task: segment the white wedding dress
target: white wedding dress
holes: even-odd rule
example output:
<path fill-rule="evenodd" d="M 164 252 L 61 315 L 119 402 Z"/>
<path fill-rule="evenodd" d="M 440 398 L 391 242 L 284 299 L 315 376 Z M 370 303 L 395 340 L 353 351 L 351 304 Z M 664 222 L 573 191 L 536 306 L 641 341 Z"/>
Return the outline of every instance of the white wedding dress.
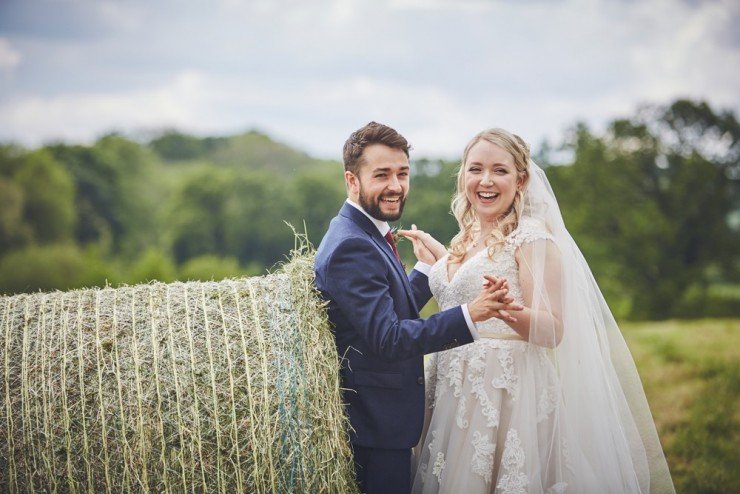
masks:
<path fill-rule="evenodd" d="M 560 394 L 555 369 L 546 349 L 515 338 L 517 333 L 501 320 L 494 318 L 476 325 L 481 338 L 474 343 L 431 355 L 427 368 L 427 411 L 422 439 L 415 451 L 416 470 L 412 493 L 528 493 L 603 492 L 578 449 L 574 451 L 558 418 Z M 486 274 L 507 278 L 510 294 L 519 304 L 523 303 L 514 251 L 524 243 L 551 237 L 535 219 L 523 218 L 518 227 L 507 237 L 505 246 L 490 259 L 486 248 L 464 262 L 448 282 L 447 255 L 433 266 L 429 275 L 430 288 L 441 310 L 468 303 L 479 293 Z"/>
<path fill-rule="evenodd" d="M 618 326 L 583 255 L 566 228 L 557 201 L 543 170 L 530 160 L 528 182 L 523 198 L 518 227 L 506 237 L 504 245 L 490 259 L 486 250 L 475 254 L 459 267 L 452 280 L 448 280 L 446 255 L 432 267 L 428 281 L 441 310 L 471 302 L 482 288 L 484 273 L 507 278 L 510 296 L 530 309 L 529 341 L 522 341 L 508 325 L 496 318 L 476 324 L 481 338 L 473 343 L 432 355 L 427 366 L 427 408 L 421 441 L 414 451 L 415 470 L 412 492 L 417 493 L 461 493 L 590 494 L 605 493 L 676 494 L 635 364 Z M 523 295 L 521 281 L 528 289 Z"/>

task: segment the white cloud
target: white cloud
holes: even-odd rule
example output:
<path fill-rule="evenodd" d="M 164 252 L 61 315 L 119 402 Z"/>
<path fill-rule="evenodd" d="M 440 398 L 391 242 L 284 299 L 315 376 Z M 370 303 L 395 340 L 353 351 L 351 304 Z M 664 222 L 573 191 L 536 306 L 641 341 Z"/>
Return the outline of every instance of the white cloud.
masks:
<path fill-rule="evenodd" d="M 398 10 L 441 10 L 464 11 L 471 11 L 476 12 L 490 10 L 494 2 L 490 0 L 388 0 L 388 5 L 391 9 Z"/>
<path fill-rule="evenodd" d="M 740 4 L 720 1 L 702 3 L 694 8 L 665 0 L 655 3 L 646 3 L 637 10 L 634 20 L 646 29 L 652 28 L 655 32 L 650 42 L 631 47 L 631 56 L 639 76 L 635 82 L 634 92 L 639 92 L 643 98 L 655 101 L 663 101 L 681 95 L 700 95 L 717 103 L 737 107 L 740 103 L 740 93 L 737 88 L 740 83 L 740 51 L 737 46 L 721 42 L 721 33 L 736 30 L 740 15 Z"/>
<path fill-rule="evenodd" d="M 64 139 L 75 141 L 91 141 L 104 131 L 188 125 L 197 120 L 197 115 L 192 113 L 198 109 L 198 95 L 203 87 L 199 74 L 183 73 L 167 84 L 152 90 L 115 92 L 96 94 L 75 94 L 51 97 L 27 96 L 6 102 L 0 106 L 0 126 L 5 139 L 20 138 L 26 145 L 37 145 L 49 140 Z"/>
<path fill-rule="evenodd" d="M 740 50 L 736 28 L 740 18 L 740 4 L 736 0 L 620 2 L 609 0 L 517 1 L 323 0 L 308 3 L 295 0 L 223 0 L 215 5 L 196 2 L 143 2 L 123 3 L 107 1 L 99 4 L 82 24 L 105 23 L 104 36 L 74 38 L 63 43 L 37 35 L 37 31 L 0 38 L 0 69 L 19 66 L 22 51 L 22 68 L 5 82 L 0 101 L 0 139 L 13 139 L 32 144 L 51 139 L 89 140 L 106 131 L 175 126 L 194 133 L 228 133 L 256 127 L 320 156 L 339 157 L 342 143 L 350 132 L 373 118 L 394 126 L 412 141 L 418 155 L 457 157 L 468 138 L 487 126 L 503 126 L 517 132 L 536 146 L 544 137 L 557 141 L 564 129 L 581 119 L 597 127 L 612 118 L 630 115 L 640 103 L 664 103 L 679 97 L 699 98 L 740 111 Z"/>
<path fill-rule="evenodd" d="M 15 49 L 13 47 L 8 39 L 0 37 L 0 70 L 8 72 L 12 72 L 21 61 L 23 57 L 21 53 Z"/>

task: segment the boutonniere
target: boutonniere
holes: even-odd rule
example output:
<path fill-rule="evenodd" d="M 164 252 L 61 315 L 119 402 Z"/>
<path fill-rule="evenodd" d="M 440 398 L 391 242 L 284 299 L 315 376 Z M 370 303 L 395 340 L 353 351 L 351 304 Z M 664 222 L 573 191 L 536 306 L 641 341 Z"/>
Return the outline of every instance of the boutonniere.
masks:
<path fill-rule="evenodd" d="M 391 227 L 391 235 L 395 244 L 398 245 L 400 241 L 405 240 L 403 239 L 405 238 L 398 234 L 398 228 L 396 227 Z"/>
<path fill-rule="evenodd" d="M 391 227 L 391 236 L 397 247 L 401 241 L 405 240 L 405 237 L 402 236 L 398 234 L 398 228 L 396 227 Z M 401 262 L 402 266 L 405 271 L 407 271 L 407 266 L 405 262 Z"/>

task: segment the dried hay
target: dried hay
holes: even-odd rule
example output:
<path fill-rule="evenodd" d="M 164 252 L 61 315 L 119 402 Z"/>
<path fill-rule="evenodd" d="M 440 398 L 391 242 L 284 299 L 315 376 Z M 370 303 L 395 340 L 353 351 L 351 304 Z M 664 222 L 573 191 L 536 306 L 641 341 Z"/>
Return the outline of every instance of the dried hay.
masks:
<path fill-rule="evenodd" d="M 313 285 L 313 254 L 304 246 L 294 250 L 292 259 L 275 274 L 217 282 L 157 283 L 134 286 L 0 297 L 0 492 L 317 492 L 335 493 L 355 492 L 346 418 L 341 402 L 337 353 L 326 315 Z"/>

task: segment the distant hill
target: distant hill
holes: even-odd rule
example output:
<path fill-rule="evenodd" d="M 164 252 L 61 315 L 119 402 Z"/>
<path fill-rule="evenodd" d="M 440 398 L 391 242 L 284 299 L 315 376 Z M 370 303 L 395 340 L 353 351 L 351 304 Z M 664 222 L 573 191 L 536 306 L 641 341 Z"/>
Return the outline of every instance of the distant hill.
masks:
<path fill-rule="evenodd" d="M 315 159 L 303 152 L 274 140 L 267 135 L 255 130 L 231 136 L 221 137 L 199 137 L 183 133 L 176 130 L 168 130 L 149 142 L 148 147 L 152 150 L 164 161 L 170 163 L 199 161 L 219 165 L 278 171 L 294 171 L 308 167 L 314 168 L 331 164 L 336 167 L 336 162 Z"/>

